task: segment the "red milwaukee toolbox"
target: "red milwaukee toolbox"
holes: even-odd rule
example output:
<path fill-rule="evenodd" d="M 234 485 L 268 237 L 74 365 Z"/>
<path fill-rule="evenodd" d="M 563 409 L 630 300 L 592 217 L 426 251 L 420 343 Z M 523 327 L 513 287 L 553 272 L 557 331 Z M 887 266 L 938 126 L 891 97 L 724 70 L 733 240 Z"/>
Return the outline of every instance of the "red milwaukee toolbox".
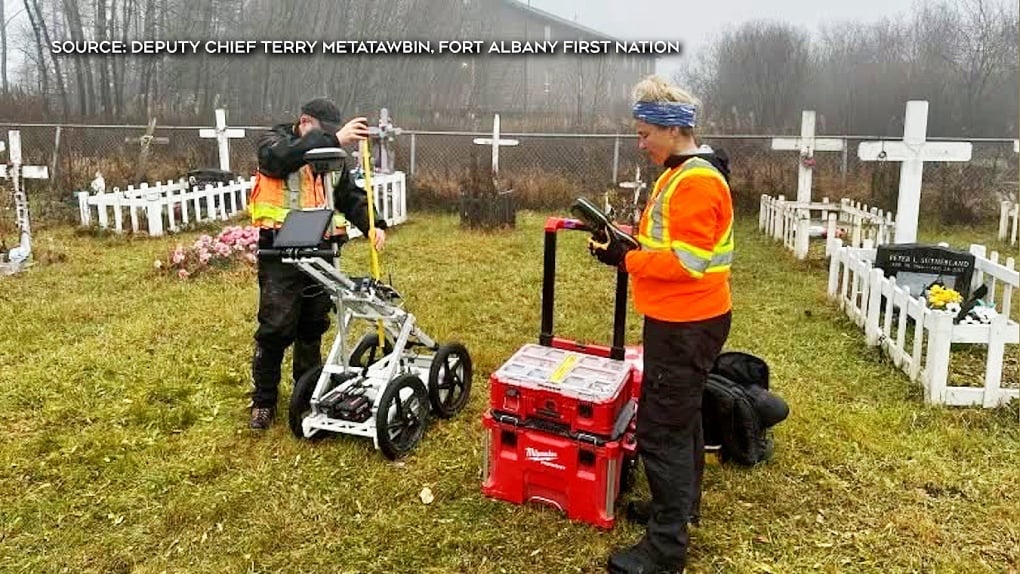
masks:
<path fill-rule="evenodd" d="M 536 419 L 555 426 L 549 431 L 571 435 L 583 433 L 616 439 L 614 429 L 619 415 L 634 395 L 632 363 L 625 361 L 624 336 L 627 300 L 627 274 L 619 270 L 616 274 L 616 286 L 612 346 L 589 345 L 553 336 L 553 312 L 556 258 L 556 240 L 558 231 L 566 229 L 591 230 L 580 221 L 550 216 L 545 227 L 540 344 L 526 344 L 490 376 L 490 407 L 495 413 L 512 415 L 523 423 Z"/>
<path fill-rule="evenodd" d="M 621 475 L 635 455 L 636 445 L 632 434 L 628 432 L 616 440 L 587 442 L 522 426 L 515 418 L 486 412 L 483 416 L 485 436 L 482 492 L 487 496 L 517 504 L 534 503 L 555 507 L 573 520 L 589 523 L 610 530 L 615 524 L 615 504 L 625 477 Z"/>
<path fill-rule="evenodd" d="M 512 415 L 523 422 L 538 418 L 546 423 L 545 430 L 565 434 L 589 433 L 603 437 L 618 437 L 620 432 L 614 432 L 619 415 L 633 396 L 631 388 L 633 376 L 631 365 L 624 361 L 529 343 L 520 349 L 490 377 L 490 407 L 494 412 Z"/>

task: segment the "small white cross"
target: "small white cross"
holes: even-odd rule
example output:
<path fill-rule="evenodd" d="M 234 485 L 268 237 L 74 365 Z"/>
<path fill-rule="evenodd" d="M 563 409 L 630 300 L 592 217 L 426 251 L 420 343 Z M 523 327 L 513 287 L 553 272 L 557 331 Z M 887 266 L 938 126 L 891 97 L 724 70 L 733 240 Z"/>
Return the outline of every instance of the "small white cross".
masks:
<path fill-rule="evenodd" d="M 515 139 L 500 139 L 500 123 L 499 114 L 495 114 L 493 122 L 493 130 L 491 138 L 477 138 L 473 139 L 473 143 L 483 145 L 491 145 L 492 149 L 492 175 L 494 179 L 498 176 L 499 147 L 504 146 L 515 146 L 519 144 L 519 141 Z"/>
<path fill-rule="evenodd" d="M 370 135 L 378 141 L 379 173 L 392 173 L 395 169 L 395 161 L 390 136 L 396 136 L 402 133 L 402 128 L 394 127 L 387 108 L 381 108 L 378 128 L 374 126 L 369 128 Z"/>
<path fill-rule="evenodd" d="M 639 194 L 646 186 L 646 183 L 642 179 L 639 165 L 636 169 L 635 177 L 633 181 L 620 183 L 619 186 L 626 189 L 635 189 L 635 194 Z"/>
<path fill-rule="evenodd" d="M 924 161 L 970 161 L 973 145 L 968 142 L 926 142 L 926 129 L 928 110 L 928 101 L 907 101 L 904 125 L 904 136 L 902 141 L 881 141 L 863 142 L 859 144 L 858 156 L 861 161 L 901 161 L 901 166 L 894 243 L 912 243 L 916 241 L 923 166 Z"/>
<path fill-rule="evenodd" d="M 779 150 L 795 150 L 800 152 L 799 173 L 797 195 L 797 203 L 809 203 L 811 199 L 811 186 L 813 170 L 812 166 L 813 158 L 815 151 L 841 151 L 843 147 L 843 140 L 836 138 L 815 138 L 815 111 L 803 110 L 802 117 L 801 134 L 799 138 L 772 138 L 772 149 Z"/>
<path fill-rule="evenodd" d="M 220 169 L 224 171 L 230 171 L 229 148 L 229 139 L 234 138 L 243 138 L 245 135 L 245 129 L 229 128 L 226 127 L 226 110 L 222 108 L 218 108 L 215 112 L 216 118 L 216 129 L 211 129 L 205 128 L 199 130 L 201 138 L 212 138 L 217 139 L 219 155 Z"/>

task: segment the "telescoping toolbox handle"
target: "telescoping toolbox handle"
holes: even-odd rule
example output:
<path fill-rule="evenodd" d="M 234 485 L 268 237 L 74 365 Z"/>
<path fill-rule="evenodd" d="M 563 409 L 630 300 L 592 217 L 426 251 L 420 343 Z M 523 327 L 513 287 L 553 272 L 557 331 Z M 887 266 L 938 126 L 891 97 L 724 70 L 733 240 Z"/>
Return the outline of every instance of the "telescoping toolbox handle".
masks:
<path fill-rule="evenodd" d="M 591 231 L 584 223 L 575 219 L 555 217 L 548 217 L 545 226 L 541 320 L 539 343 L 545 346 L 579 351 L 620 360 L 624 359 L 624 344 L 628 281 L 628 274 L 620 269 L 616 274 L 616 281 L 612 344 L 609 348 L 599 345 L 586 345 L 553 336 L 553 317 L 555 282 L 557 233 L 562 230 Z"/>

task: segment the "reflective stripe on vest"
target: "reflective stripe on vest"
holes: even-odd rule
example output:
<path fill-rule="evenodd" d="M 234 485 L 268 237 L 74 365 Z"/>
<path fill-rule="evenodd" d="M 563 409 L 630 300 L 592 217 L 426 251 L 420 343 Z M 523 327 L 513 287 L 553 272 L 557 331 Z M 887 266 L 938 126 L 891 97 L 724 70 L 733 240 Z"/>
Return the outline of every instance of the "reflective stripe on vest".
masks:
<path fill-rule="evenodd" d="M 302 169 L 289 174 L 286 180 L 287 194 L 287 207 L 290 209 L 299 209 L 301 206 L 300 197 L 302 185 L 302 173 L 304 170 Z"/>
<path fill-rule="evenodd" d="M 726 230 L 711 251 L 705 250 L 680 240 L 672 240 L 670 236 L 670 215 L 669 208 L 672 197 L 682 180 L 695 175 L 709 176 L 718 179 L 728 188 L 725 179 L 719 171 L 706 160 L 699 158 L 690 158 L 675 173 L 665 172 L 658 179 L 643 216 L 637 238 L 644 250 L 652 251 L 671 250 L 692 277 L 699 278 L 706 273 L 715 273 L 729 270 L 733 257 L 733 220 L 728 223 Z"/>

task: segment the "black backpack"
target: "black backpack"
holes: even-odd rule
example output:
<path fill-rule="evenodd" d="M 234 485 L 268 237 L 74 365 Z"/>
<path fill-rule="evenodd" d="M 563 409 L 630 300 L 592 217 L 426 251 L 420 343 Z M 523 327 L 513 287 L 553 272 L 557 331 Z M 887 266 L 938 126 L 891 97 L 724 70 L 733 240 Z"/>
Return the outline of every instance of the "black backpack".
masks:
<path fill-rule="evenodd" d="M 748 467 L 770 459 L 773 453 L 774 445 L 768 429 L 785 419 L 789 413 L 789 407 L 781 398 L 769 391 L 769 369 L 764 360 L 749 354 L 738 352 L 727 352 L 719 355 L 706 383 L 702 409 L 706 445 L 721 445 L 721 457 L 723 461 L 731 461 Z"/>

